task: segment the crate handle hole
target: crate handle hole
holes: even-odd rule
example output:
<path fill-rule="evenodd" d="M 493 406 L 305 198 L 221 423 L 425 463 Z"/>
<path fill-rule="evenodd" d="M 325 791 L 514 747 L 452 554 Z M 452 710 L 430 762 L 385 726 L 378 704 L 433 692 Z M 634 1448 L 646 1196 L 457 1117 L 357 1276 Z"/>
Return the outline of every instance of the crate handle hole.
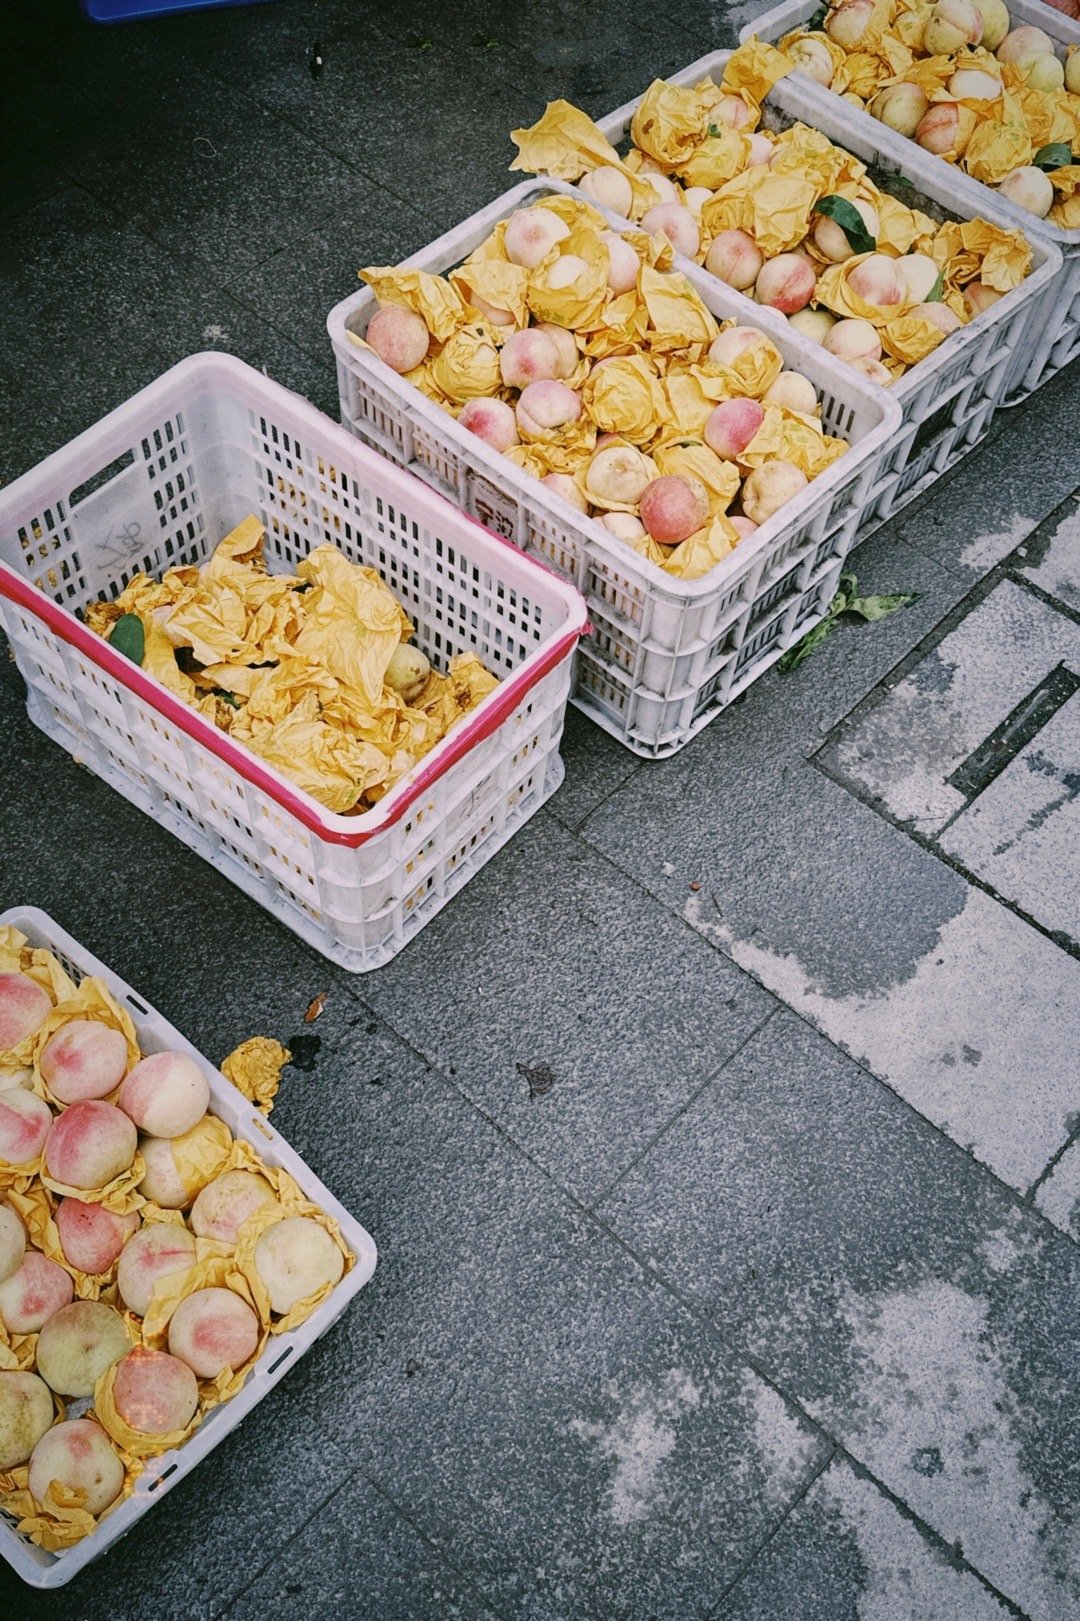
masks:
<path fill-rule="evenodd" d="M 133 464 L 135 459 L 133 450 L 129 450 L 93 475 L 69 495 L 69 507 L 74 508 Z"/>
<path fill-rule="evenodd" d="M 167 1469 L 150 1484 L 149 1491 L 153 1492 L 160 1488 L 177 1470 L 178 1465 L 174 1463 L 170 1465 Z"/>
<path fill-rule="evenodd" d="M 149 1009 L 139 1001 L 133 994 L 129 992 L 126 997 L 127 1002 L 144 1016 L 149 1016 Z"/>
<path fill-rule="evenodd" d="M 293 1354 L 293 1346 L 287 1346 L 282 1352 L 267 1369 L 267 1375 L 271 1377 Z"/>

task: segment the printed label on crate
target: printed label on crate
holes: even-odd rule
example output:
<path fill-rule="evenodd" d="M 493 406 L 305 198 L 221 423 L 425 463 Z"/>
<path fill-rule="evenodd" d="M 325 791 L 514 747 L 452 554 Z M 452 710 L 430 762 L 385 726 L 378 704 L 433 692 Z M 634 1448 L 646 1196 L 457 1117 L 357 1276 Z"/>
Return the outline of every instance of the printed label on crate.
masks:
<path fill-rule="evenodd" d="M 517 540 L 518 520 L 517 504 L 484 479 L 471 472 L 469 483 L 469 506 L 477 520 L 496 533 L 513 542 Z"/>

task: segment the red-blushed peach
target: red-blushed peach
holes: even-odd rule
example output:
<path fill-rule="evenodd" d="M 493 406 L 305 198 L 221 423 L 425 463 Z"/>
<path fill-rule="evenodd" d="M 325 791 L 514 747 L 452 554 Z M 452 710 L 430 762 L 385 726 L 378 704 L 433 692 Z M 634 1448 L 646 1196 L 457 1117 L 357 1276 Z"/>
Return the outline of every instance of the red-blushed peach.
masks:
<path fill-rule="evenodd" d="M 636 505 L 652 475 L 652 469 L 643 454 L 632 446 L 612 444 L 596 452 L 589 463 L 585 476 L 585 487 L 587 495 L 598 504 L 605 505 L 612 502 L 628 505 Z"/>
<path fill-rule="evenodd" d="M 1000 194 L 1016 205 L 1023 208 L 1039 218 L 1045 218 L 1053 204 L 1054 190 L 1048 175 L 1035 165 L 1025 165 L 1006 175 L 997 188 Z"/>
<path fill-rule="evenodd" d="M 606 231 L 601 234 L 601 238 L 608 251 L 608 269 L 607 280 L 609 288 L 617 296 L 629 291 L 636 286 L 641 267 L 641 261 L 631 245 L 616 232 Z"/>
<path fill-rule="evenodd" d="M 29 1459 L 37 1443 L 51 1426 L 55 1416 L 53 1397 L 44 1381 L 32 1372 L 4 1371 L 0 1373 L 0 1472 L 17 1467 Z"/>
<path fill-rule="evenodd" d="M 816 285 L 815 271 L 809 261 L 799 253 L 785 253 L 765 262 L 756 279 L 754 293 L 758 302 L 787 314 L 793 313 L 804 307 L 812 300 Z"/>
<path fill-rule="evenodd" d="M 787 317 L 790 326 L 815 342 L 821 344 L 831 329 L 836 323 L 837 318 L 826 310 L 812 309 L 804 309 Z"/>
<path fill-rule="evenodd" d="M 515 326 L 515 316 L 510 310 L 496 306 L 470 289 L 468 297 L 471 305 L 493 326 L 500 327 Z"/>
<path fill-rule="evenodd" d="M 54 1117 L 47 1104 L 35 1094 L 20 1088 L 11 1088 L 0 1093 L 0 1162 L 13 1166 L 29 1165 L 38 1159 L 53 1125 Z"/>
<path fill-rule="evenodd" d="M 344 1256 L 324 1227 L 311 1217 L 286 1217 L 262 1233 L 256 1243 L 254 1255 L 255 1270 L 267 1291 L 272 1312 L 283 1316 L 294 1306 L 328 1284 L 333 1286 L 340 1280 L 344 1269 Z"/>
<path fill-rule="evenodd" d="M 709 509 L 707 492 L 703 484 L 695 478 L 678 475 L 665 475 L 651 481 L 642 492 L 639 506 L 641 521 L 654 540 L 661 544 L 671 545 L 678 544 L 701 528 L 708 521 Z"/>
<path fill-rule="evenodd" d="M 754 116 L 746 102 L 739 96 L 724 94 L 709 109 L 710 121 L 737 131 L 745 129 L 752 121 Z"/>
<path fill-rule="evenodd" d="M 978 45 L 983 34 L 983 20 L 980 12 L 971 0 L 937 0 L 926 20 L 923 36 L 923 49 L 930 55 L 952 56 L 966 47 Z"/>
<path fill-rule="evenodd" d="M 119 1454 L 100 1425 L 92 1419 L 72 1419 L 56 1424 L 40 1438 L 31 1456 L 28 1483 L 31 1494 L 39 1505 L 43 1503 L 52 1482 L 83 1493 L 82 1506 L 94 1517 L 100 1516 L 118 1497 L 123 1487 L 125 1470 Z"/>
<path fill-rule="evenodd" d="M 0 1283 L 12 1275 L 21 1263 L 26 1250 L 26 1233 L 22 1221 L 13 1208 L 6 1204 L 0 1204 Z"/>
<path fill-rule="evenodd" d="M 766 461 L 752 471 L 743 483 L 741 499 L 744 513 L 754 524 L 761 525 L 776 513 L 780 508 L 806 488 L 808 481 L 806 475 L 793 464 L 781 459 Z"/>
<path fill-rule="evenodd" d="M 561 381 L 572 375 L 579 362 L 580 355 L 574 333 L 553 323 L 540 323 L 536 329 L 546 334 L 555 346 L 558 358 L 558 367 L 556 375 Z M 601 233 L 605 239 L 609 233 Z"/>
<path fill-rule="evenodd" d="M 1002 93 L 1002 82 L 997 76 L 978 69 L 960 69 L 952 75 L 947 84 L 948 93 L 958 100 L 992 101 L 997 99 Z"/>
<path fill-rule="evenodd" d="M 746 517 L 741 515 L 728 515 L 728 520 L 736 532 L 739 539 L 746 539 L 755 532 L 759 526 Z"/>
<path fill-rule="evenodd" d="M 532 382 L 555 378 L 558 364 L 558 356 L 554 343 L 546 334 L 536 329 L 526 329 L 512 334 L 503 345 L 499 358 L 500 372 L 504 385 L 510 388 L 522 389 Z"/>
<path fill-rule="evenodd" d="M 630 513 L 616 511 L 603 514 L 600 521 L 612 534 L 626 542 L 634 542 L 640 540 L 647 532 L 640 519 Z"/>
<path fill-rule="evenodd" d="M 461 425 L 501 454 L 520 442 L 513 407 L 501 399 L 477 397 L 468 401 L 461 411 L 458 420 Z"/>
<path fill-rule="evenodd" d="M 896 267 L 897 261 L 882 254 L 871 254 L 848 272 L 847 281 L 848 288 L 867 304 L 884 310 L 893 305 L 904 303 L 906 295 L 905 285 Z"/>
<path fill-rule="evenodd" d="M 973 0 L 983 20 L 983 30 L 981 42 L 983 49 L 989 52 L 995 52 L 1008 34 L 1011 20 L 1003 0 Z"/>
<path fill-rule="evenodd" d="M 101 1275 L 110 1269 L 119 1256 L 127 1240 L 139 1226 L 139 1214 L 116 1215 L 99 1204 L 87 1203 L 65 1196 L 57 1207 L 55 1219 L 64 1256 L 70 1265 L 89 1275 Z"/>
<path fill-rule="evenodd" d="M 853 255 L 855 251 L 842 227 L 834 220 L 826 215 L 820 214 L 814 217 L 812 236 L 815 245 L 824 258 L 834 263 L 842 262 Z M 857 200 L 851 203 L 869 235 L 876 240 L 880 231 L 880 219 L 876 209 L 867 202 Z"/>
<path fill-rule="evenodd" d="M 980 281 L 976 281 L 968 284 L 963 293 L 963 299 L 968 319 L 972 320 L 998 302 L 1005 295 Z"/>
<path fill-rule="evenodd" d="M 1018 62 L 1033 56 L 1054 53 L 1054 43 L 1046 32 L 1032 25 L 1024 25 L 1012 30 L 1005 35 L 994 53 L 1000 62 Z"/>
<path fill-rule="evenodd" d="M 72 1279 L 64 1268 L 36 1250 L 27 1250 L 21 1262 L 11 1275 L 0 1284 L 0 1317 L 11 1334 L 21 1335 L 40 1331 L 54 1315 L 72 1301 L 74 1290 Z"/>
<path fill-rule="evenodd" d="M 191 1213 L 192 1230 L 198 1237 L 214 1239 L 227 1244 L 236 1244 L 241 1226 L 252 1213 L 263 1205 L 275 1202 L 273 1191 L 268 1182 L 255 1172 L 231 1169 L 208 1183 L 195 1200 Z"/>
<path fill-rule="evenodd" d="M 831 40 L 844 50 L 850 52 L 859 48 L 874 18 L 875 8 L 871 0 L 845 0 L 842 4 L 831 11 L 825 21 L 825 31 Z"/>
<path fill-rule="evenodd" d="M 716 365 L 725 366 L 732 366 L 741 355 L 759 343 L 769 341 L 759 328 L 748 326 L 736 326 L 720 333 L 712 342 L 708 351 L 708 360 Z"/>
<path fill-rule="evenodd" d="M 741 229 L 731 228 L 720 232 L 711 243 L 705 259 L 705 267 L 709 272 L 737 290 L 745 290 L 753 285 L 764 264 L 764 258 L 751 236 Z"/>
<path fill-rule="evenodd" d="M 929 100 L 918 85 L 907 83 L 887 87 L 879 92 L 868 105 L 873 116 L 897 132 L 909 138 L 914 138 L 917 129 L 929 106 Z"/>
<path fill-rule="evenodd" d="M 166 1209 L 185 1209 L 222 1166 L 228 1150 L 222 1147 L 222 1125 L 213 1115 L 207 1114 L 191 1131 L 176 1139 L 162 1139 L 146 1136 L 140 1137 L 138 1148 L 144 1162 L 145 1172 L 138 1189 L 144 1197 Z"/>
<path fill-rule="evenodd" d="M 100 1301 L 76 1300 L 51 1316 L 40 1332 L 36 1348 L 36 1370 L 55 1393 L 74 1397 L 92 1396 L 96 1379 L 132 1348 L 131 1336 L 124 1318 L 112 1307 Z"/>
<path fill-rule="evenodd" d="M 928 297 L 938 280 L 940 273 L 938 265 L 929 255 L 918 253 L 911 253 L 902 256 L 895 261 L 896 269 L 902 280 L 909 297 L 921 303 Z"/>
<path fill-rule="evenodd" d="M 593 201 L 621 216 L 627 217 L 632 206 L 633 193 L 630 181 L 623 172 L 611 165 L 601 165 L 582 176 L 578 183 L 580 190 Z"/>
<path fill-rule="evenodd" d="M 0 1053 L 19 1046 L 39 1029 L 52 1010 L 52 1003 L 46 991 L 27 975 L 17 971 L 0 973 Z"/>
<path fill-rule="evenodd" d="M 143 1058 L 124 1079 L 118 1099 L 119 1106 L 143 1133 L 160 1138 L 172 1138 L 182 1135 L 194 1127 L 206 1112 L 209 1102 L 209 1084 L 203 1070 L 187 1055 L 174 1052 L 158 1052 Z"/>
<path fill-rule="evenodd" d="M 781 406 L 789 410 L 805 414 L 812 414 L 817 410 L 818 398 L 816 388 L 809 378 L 797 371 L 784 370 L 762 396 L 762 404 Z"/>
<path fill-rule="evenodd" d="M 837 322 L 825 337 L 824 346 L 829 352 L 842 359 L 849 361 L 865 359 L 880 359 L 882 348 L 877 330 L 871 323 L 860 318 L 846 318 Z"/>
<path fill-rule="evenodd" d="M 182 1300 L 170 1319 L 168 1338 L 169 1352 L 187 1364 L 199 1379 L 213 1379 L 226 1369 L 235 1370 L 253 1355 L 258 1345 L 260 1326 L 256 1314 L 240 1296 L 225 1288 L 213 1287 L 196 1291 Z"/>
<path fill-rule="evenodd" d="M 947 337 L 960 328 L 963 323 L 953 310 L 943 302 L 917 304 L 910 313 L 921 317 L 939 329 Z"/>
<path fill-rule="evenodd" d="M 51 1036 L 41 1053 L 40 1068 L 43 1079 L 56 1099 L 65 1105 L 89 1099 L 100 1099 L 116 1089 L 124 1078 L 128 1062 L 127 1042 L 122 1032 L 95 1020 L 73 1020 L 64 1025 Z"/>
<path fill-rule="evenodd" d="M 127 1113 L 105 1101 L 89 1100 L 74 1104 L 55 1117 L 49 1129 L 45 1144 L 45 1165 L 49 1175 L 61 1184 L 85 1190 L 103 1188 L 131 1167 L 137 1148 L 137 1131 Z"/>
<path fill-rule="evenodd" d="M 692 212 L 681 203 L 663 203 L 646 211 L 641 220 L 641 227 L 651 235 L 663 233 L 677 253 L 693 258 L 698 253 L 700 245 L 700 228 Z"/>
<path fill-rule="evenodd" d="M 764 419 L 764 408 L 756 399 L 737 397 L 722 402 L 715 406 L 704 426 L 703 435 L 706 444 L 720 457 L 730 459 L 740 455 L 758 432 Z"/>
<path fill-rule="evenodd" d="M 822 41 L 809 38 L 803 38 L 792 43 L 787 49 L 787 54 L 795 63 L 798 69 L 827 88 L 831 85 L 835 70 L 831 55 Z"/>
<path fill-rule="evenodd" d="M 195 1264 L 196 1246 L 194 1237 L 184 1226 L 170 1222 L 155 1222 L 143 1227 L 128 1240 L 119 1257 L 117 1279 L 119 1294 L 125 1305 L 139 1317 L 144 1317 L 150 1305 L 154 1286 L 158 1279 L 188 1271 Z"/>
<path fill-rule="evenodd" d="M 381 359 L 399 374 L 408 373 L 421 364 L 427 355 L 430 343 L 430 333 L 422 317 L 403 306 L 388 304 L 380 307 L 371 318 L 366 333 L 366 341 Z"/>
<path fill-rule="evenodd" d="M 196 1376 L 187 1364 L 171 1354 L 137 1346 L 117 1363 L 112 1390 L 113 1403 L 119 1416 L 131 1429 L 146 1435 L 162 1435 L 185 1429 L 195 1414 L 199 1395 Z"/>
<path fill-rule="evenodd" d="M 949 101 L 932 103 L 917 125 L 914 138 L 920 146 L 935 155 L 954 154 L 959 157 L 966 148 L 975 124 L 974 114 L 957 103 Z"/>
<path fill-rule="evenodd" d="M 581 414 L 581 400 L 578 394 L 564 383 L 556 380 L 546 380 L 530 384 L 523 390 L 517 402 L 516 413 L 519 430 L 526 438 L 533 440 L 554 439 L 563 427 L 578 420 Z"/>
<path fill-rule="evenodd" d="M 544 476 L 540 482 L 553 493 L 558 495 L 582 513 L 588 513 L 589 504 L 575 480 L 567 474 L 551 473 Z"/>
<path fill-rule="evenodd" d="M 507 221 L 503 240 L 504 250 L 511 261 L 528 269 L 536 269 L 559 242 L 571 234 L 568 225 L 549 208 L 534 207 L 515 211 Z"/>

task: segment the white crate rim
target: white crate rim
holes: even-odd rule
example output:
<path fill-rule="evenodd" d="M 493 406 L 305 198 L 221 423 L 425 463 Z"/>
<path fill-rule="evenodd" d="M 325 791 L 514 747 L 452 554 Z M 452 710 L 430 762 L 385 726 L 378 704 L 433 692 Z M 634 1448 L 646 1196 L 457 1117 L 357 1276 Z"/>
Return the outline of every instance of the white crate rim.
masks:
<path fill-rule="evenodd" d="M 186 1476 L 231 1431 L 286 1372 L 280 1357 L 292 1346 L 289 1369 L 335 1320 L 370 1280 L 377 1265 L 377 1249 L 371 1236 L 325 1187 L 289 1145 L 224 1075 L 142 996 L 78 942 L 40 908 L 16 905 L 0 914 L 0 925 L 14 925 L 35 945 L 55 950 L 75 965 L 81 977 L 98 976 L 132 1017 L 142 1050 L 144 1032 L 155 1045 L 144 1050 L 181 1050 L 205 1072 L 211 1089 L 211 1105 L 227 1105 L 238 1126 L 230 1121 L 230 1128 L 291 1173 L 305 1195 L 336 1220 L 357 1262 L 305 1323 L 287 1333 L 271 1336 L 238 1394 L 215 1410 L 184 1445 L 148 1461 L 131 1495 L 86 1538 L 70 1548 L 51 1555 L 20 1536 L 7 1516 L 0 1514 L 0 1552 L 27 1585 L 44 1589 L 61 1587 L 123 1536 L 170 1488 Z"/>

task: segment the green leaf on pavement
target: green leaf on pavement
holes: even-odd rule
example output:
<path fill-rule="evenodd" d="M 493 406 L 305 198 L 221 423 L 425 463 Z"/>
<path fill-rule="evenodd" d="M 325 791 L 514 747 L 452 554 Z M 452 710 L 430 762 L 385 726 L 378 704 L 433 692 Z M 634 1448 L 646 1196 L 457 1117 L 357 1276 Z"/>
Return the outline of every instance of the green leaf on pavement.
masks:
<path fill-rule="evenodd" d="M 838 588 L 823 619 L 795 644 L 783 654 L 778 663 L 778 668 L 786 672 L 797 668 L 824 641 L 831 635 L 841 617 L 849 613 L 867 622 L 874 622 L 887 617 L 917 599 L 916 593 L 900 593 L 860 597 L 858 593 L 858 581 L 852 573 L 841 574 Z"/>

